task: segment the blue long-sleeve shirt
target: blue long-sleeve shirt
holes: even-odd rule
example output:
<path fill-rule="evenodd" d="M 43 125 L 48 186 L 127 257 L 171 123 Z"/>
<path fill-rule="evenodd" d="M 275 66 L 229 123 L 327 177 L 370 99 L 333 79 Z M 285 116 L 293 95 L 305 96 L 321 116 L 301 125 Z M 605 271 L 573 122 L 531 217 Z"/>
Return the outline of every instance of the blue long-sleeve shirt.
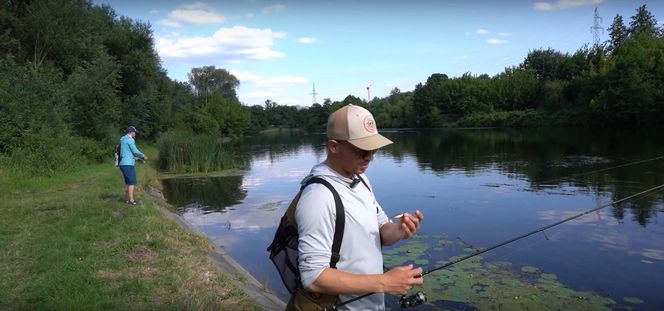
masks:
<path fill-rule="evenodd" d="M 126 165 L 135 166 L 135 157 L 144 158 L 145 156 L 136 146 L 134 138 L 127 134 L 120 138 L 121 159 L 120 160 L 119 165 Z"/>

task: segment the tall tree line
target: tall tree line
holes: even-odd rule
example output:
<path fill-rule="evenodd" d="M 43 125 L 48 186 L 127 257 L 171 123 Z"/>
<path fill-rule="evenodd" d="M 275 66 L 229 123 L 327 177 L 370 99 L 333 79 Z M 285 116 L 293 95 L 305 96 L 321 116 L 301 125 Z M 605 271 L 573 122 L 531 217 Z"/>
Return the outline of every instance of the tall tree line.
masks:
<path fill-rule="evenodd" d="M 608 30 L 610 39 L 603 44 L 595 46 L 584 46 L 572 54 L 560 52 L 550 48 L 531 50 L 519 66 L 508 68 L 494 76 L 465 74 L 457 78 L 451 78 L 441 73 L 432 74 L 425 82 L 417 85 L 408 98 L 399 92 L 393 92 L 385 99 L 368 102 L 369 109 L 377 113 L 378 123 L 398 127 L 476 126 L 480 125 L 521 126 L 548 124 L 559 125 L 605 125 L 638 126 L 664 123 L 664 92 L 661 87 L 664 83 L 664 33 L 645 5 L 639 7 L 631 18 L 629 25 L 625 25 L 621 16 L 617 14 Z"/>
<path fill-rule="evenodd" d="M 161 133 L 170 129 L 177 128 L 193 132 L 209 132 L 215 135 L 241 135 L 249 125 L 249 110 L 240 104 L 234 91 L 240 82 L 225 70 L 210 66 L 192 69 L 188 82 L 178 82 L 168 78 L 154 47 L 154 39 L 150 24 L 120 16 L 108 5 L 96 6 L 87 0 L 54 0 L 32 1 L 11 0 L 0 2 L 0 164 L 9 169 L 24 170 L 28 173 L 51 174 L 72 169 L 90 160 L 102 161 L 108 157 L 117 139 L 127 125 L 134 125 L 139 129 L 141 137 L 153 140 Z"/>
<path fill-rule="evenodd" d="M 562 125 L 638 126 L 664 123 L 664 59 L 664 33 L 651 13 L 644 4 L 639 7 L 626 26 L 620 14 L 616 16 L 608 30 L 610 39 L 605 43 L 595 46 L 583 46 L 573 53 L 562 53 L 551 48 L 531 50 L 519 65 L 508 68 L 493 77 L 466 73 L 459 77 L 451 78 L 443 73 L 435 73 L 429 76 L 425 82 L 417 84 L 412 92 L 403 92 L 394 88 L 386 98 L 375 98 L 368 102 L 347 98 L 342 101 L 324 103 L 323 115 L 341 104 L 352 103 L 363 105 L 373 112 L 381 127 L 509 126 Z M 321 111 L 317 104 L 309 108 L 301 109 L 299 114 L 303 119 L 298 122 L 285 121 L 298 119 L 297 114 L 285 120 L 273 117 L 281 114 L 279 106 L 252 107 L 252 116 L 259 116 L 252 120 L 254 126 L 303 126 L 324 129 L 325 119 L 317 117 Z"/>

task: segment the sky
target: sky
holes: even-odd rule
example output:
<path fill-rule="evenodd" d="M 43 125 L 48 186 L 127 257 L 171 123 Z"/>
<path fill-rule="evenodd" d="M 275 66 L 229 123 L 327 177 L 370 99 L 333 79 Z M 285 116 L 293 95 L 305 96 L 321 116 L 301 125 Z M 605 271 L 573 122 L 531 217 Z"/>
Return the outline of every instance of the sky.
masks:
<path fill-rule="evenodd" d="M 94 5 L 108 4 L 119 15 L 150 23 L 154 36 L 156 49 L 169 78 L 180 81 L 188 81 L 187 75 L 194 67 L 213 66 L 227 70 L 239 79 L 238 97 L 244 105 L 263 105 L 267 99 L 282 105 L 310 106 L 315 99 L 320 104 L 327 98 L 339 102 L 349 94 L 363 99 L 388 96 L 395 86 L 403 92 L 412 90 L 434 73 L 443 73 L 457 78 L 465 73 L 496 75 L 508 67 L 518 66 L 532 49 L 551 48 L 564 53 L 572 53 L 586 44 L 592 44 L 595 7 L 601 19 L 599 33 L 601 41 L 608 40 L 608 28 L 617 14 L 621 15 L 627 27 L 638 6 L 645 4 L 661 26 L 664 21 L 664 1 L 602 0 L 478 0 L 421 0 L 401 1 L 391 0 L 339 1 L 307 0 L 294 1 L 242 0 L 209 1 L 165 0 L 93 0 Z"/>

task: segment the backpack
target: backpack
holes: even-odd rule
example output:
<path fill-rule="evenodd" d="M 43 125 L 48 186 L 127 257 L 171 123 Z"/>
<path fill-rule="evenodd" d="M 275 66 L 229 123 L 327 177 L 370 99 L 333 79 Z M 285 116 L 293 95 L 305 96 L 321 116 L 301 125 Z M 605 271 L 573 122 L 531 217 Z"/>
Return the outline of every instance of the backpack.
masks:
<path fill-rule="evenodd" d="M 300 190 L 296 195 L 285 212 L 275 233 L 273 241 L 267 249 L 270 255 L 269 257 L 276 267 L 287 290 L 293 295 L 302 287 L 298 264 L 298 234 L 297 225 L 295 222 L 295 210 L 300 198 L 302 192 L 309 184 L 316 183 L 322 184 L 330 190 L 334 197 L 336 212 L 335 228 L 332 247 L 332 253 L 330 261 L 330 267 L 335 268 L 340 257 L 339 253 L 343 237 L 345 222 L 345 213 L 344 206 L 338 193 L 332 185 L 323 178 L 314 176 L 301 186 Z M 351 183 L 352 188 L 360 181 L 371 191 L 367 183 L 357 174 L 358 179 Z"/>
<path fill-rule="evenodd" d="M 121 153 L 121 144 L 118 144 L 115 146 L 114 153 L 115 167 L 118 167 L 120 162 L 122 158 Z"/>
<path fill-rule="evenodd" d="M 323 184 L 332 192 L 336 207 L 336 211 L 335 230 L 332 247 L 332 255 L 330 261 L 330 267 L 335 268 L 340 257 L 339 252 L 343 236 L 345 221 L 345 216 L 344 207 L 338 193 L 329 182 L 319 177 L 312 177 L 302 186 L 299 191 L 290 204 L 280 221 L 280 225 L 275 233 L 273 241 L 267 249 L 270 254 L 269 258 L 273 262 L 279 273 L 284 284 L 291 295 L 295 294 L 298 288 L 302 287 L 298 264 L 298 230 L 295 221 L 295 209 L 299 201 L 302 191 L 309 185 L 313 183 Z"/>

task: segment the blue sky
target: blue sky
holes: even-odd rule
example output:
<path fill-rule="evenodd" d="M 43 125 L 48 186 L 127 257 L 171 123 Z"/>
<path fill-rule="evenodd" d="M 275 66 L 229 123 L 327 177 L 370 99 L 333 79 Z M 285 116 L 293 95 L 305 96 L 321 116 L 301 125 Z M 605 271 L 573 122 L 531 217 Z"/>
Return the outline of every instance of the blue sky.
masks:
<path fill-rule="evenodd" d="M 384 0 L 352 1 L 275 1 L 253 0 L 203 1 L 168 0 L 160 1 L 93 0 L 95 4 L 108 4 L 120 15 L 151 23 L 154 32 L 156 49 L 170 78 L 185 82 L 190 68 L 211 65 L 228 70 L 240 80 L 238 94 L 240 101 L 247 105 L 263 104 L 267 98 L 283 105 L 309 106 L 312 102 L 312 87 L 315 82 L 317 102 L 322 103 L 324 98 L 341 100 L 350 94 L 366 100 L 368 85 L 371 97 L 385 97 L 395 87 L 408 92 L 433 73 L 444 73 L 453 78 L 466 72 L 494 75 L 521 62 L 530 50 L 549 47 L 564 52 L 573 52 L 594 39 L 591 29 L 595 7 L 603 19 L 601 28 L 608 28 L 616 14 L 622 15 L 627 26 L 639 6 L 645 4 L 661 25 L 664 20 L 664 1 L 593 0 L 483 1 Z M 608 39 L 608 31 L 601 33 L 602 42 Z"/>

